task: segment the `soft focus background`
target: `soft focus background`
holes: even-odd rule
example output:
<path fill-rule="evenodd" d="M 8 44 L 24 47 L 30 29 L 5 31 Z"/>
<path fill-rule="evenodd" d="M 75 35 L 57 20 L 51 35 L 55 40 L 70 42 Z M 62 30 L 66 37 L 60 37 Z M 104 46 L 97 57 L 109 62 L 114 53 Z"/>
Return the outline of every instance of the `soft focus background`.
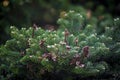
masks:
<path fill-rule="evenodd" d="M 28 27 L 34 25 L 32 24 L 36 24 L 41 27 L 46 29 L 47 28 L 52 25 L 55 28 L 57 28 L 57 26 L 56 22 L 59 17 L 60 13 L 60 12 L 67 11 L 73 9 L 81 9 L 81 10 L 85 8 L 85 10 L 87 10 L 93 13 L 93 15 L 97 17 L 106 14 L 106 13 L 113 17 L 117 17 L 120 16 L 120 4 L 119 0 L 1 0 L 0 3 L 0 44 L 4 44 L 6 40 L 10 38 L 9 33 L 9 27 L 13 25 L 19 28 L 24 27 Z"/>

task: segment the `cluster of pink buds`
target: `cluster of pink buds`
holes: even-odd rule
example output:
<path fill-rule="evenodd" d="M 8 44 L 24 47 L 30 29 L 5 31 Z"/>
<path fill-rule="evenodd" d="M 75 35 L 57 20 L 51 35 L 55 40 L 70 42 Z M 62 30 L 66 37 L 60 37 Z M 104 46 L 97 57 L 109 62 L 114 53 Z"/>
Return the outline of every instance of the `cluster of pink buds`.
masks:
<path fill-rule="evenodd" d="M 73 58 L 70 63 L 70 65 L 78 66 L 79 67 L 84 67 L 85 65 L 81 63 L 80 59 L 80 55 L 78 54 L 76 54 Z"/>
<path fill-rule="evenodd" d="M 83 64 L 83 60 L 86 56 L 87 58 L 89 54 L 89 46 L 85 46 L 85 48 L 84 46 L 82 50 L 83 52 L 83 53 L 80 57 L 80 54 L 76 54 L 70 62 L 70 65 L 74 65 L 80 67 L 84 67 L 86 65 Z"/>
<path fill-rule="evenodd" d="M 33 24 L 33 27 L 32 38 L 34 37 L 35 30 L 38 28 L 36 24 Z"/>
<path fill-rule="evenodd" d="M 45 53 L 41 56 L 44 58 L 46 58 L 50 60 L 55 61 L 57 60 L 57 56 L 56 56 L 51 53 Z"/>
<path fill-rule="evenodd" d="M 65 40 L 64 40 L 67 44 L 67 38 L 70 33 L 69 32 L 66 28 L 65 30 L 65 34 L 64 32 Z"/>
<path fill-rule="evenodd" d="M 77 63 L 78 65 L 78 61 L 80 64 L 80 55 L 78 54 L 76 54 L 70 62 L 70 65 L 76 65 L 76 61 Z"/>
<path fill-rule="evenodd" d="M 81 67 L 82 68 L 86 66 L 82 63 L 81 64 L 80 55 L 78 54 L 76 54 L 73 58 L 71 62 L 70 61 L 70 65 L 74 65 L 78 67 Z"/>
<path fill-rule="evenodd" d="M 75 41 L 74 40 L 76 47 L 78 44 L 78 38 L 76 38 Z"/>
<path fill-rule="evenodd" d="M 66 28 L 65 30 L 65 35 L 66 37 L 70 34 L 68 30 Z"/>
<path fill-rule="evenodd" d="M 69 50 L 72 48 L 68 45 L 66 45 L 66 49 Z"/>
<path fill-rule="evenodd" d="M 47 46 L 45 44 L 45 40 L 40 40 L 39 43 L 40 48 L 44 50 L 45 53 L 49 52 L 47 50 Z"/>
<path fill-rule="evenodd" d="M 85 46 L 85 48 L 84 46 L 82 50 L 83 52 L 83 57 L 88 57 L 89 55 L 89 46 Z"/>
<path fill-rule="evenodd" d="M 38 27 L 36 24 L 33 24 L 33 28 L 35 31 Z"/>
<path fill-rule="evenodd" d="M 40 40 L 39 45 L 41 46 L 39 47 L 44 47 L 45 40 Z"/>

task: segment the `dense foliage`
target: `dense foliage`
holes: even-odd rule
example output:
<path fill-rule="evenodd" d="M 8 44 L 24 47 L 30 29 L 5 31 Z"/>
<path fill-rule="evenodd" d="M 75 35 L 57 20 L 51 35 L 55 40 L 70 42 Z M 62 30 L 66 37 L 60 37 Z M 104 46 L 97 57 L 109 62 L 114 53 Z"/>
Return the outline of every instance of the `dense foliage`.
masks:
<path fill-rule="evenodd" d="M 55 0 L 57 1 L 51 0 L 1 0 L 0 3 L 0 34 L 0 44 L 4 44 L 6 40 L 10 38 L 9 31 L 9 26 L 14 25 L 18 28 L 31 26 L 34 23 L 43 27 L 44 29 L 45 27 L 45 25 L 52 24 L 52 25 L 56 25 L 56 20 L 58 19 L 59 15 L 60 12 L 66 10 L 64 11 L 69 10 L 73 8 L 79 10 L 83 7 L 87 9 L 89 9 L 93 11 L 95 16 L 99 16 L 105 14 L 103 13 L 108 13 L 113 15 L 114 16 L 118 15 L 120 14 L 119 5 L 119 1 L 115 0 L 97 0 L 88 0 L 90 1 L 82 0 Z"/>
<path fill-rule="evenodd" d="M 57 22 L 58 22 L 59 26 L 60 26 L 58 30 L 44 30 L 40 27 L 34 24 L 33 26 L 29 28 L 25 28 L 17 29 L 16 27 L 12 26 L 10 27 L 11 33 L 11 39 L 6 42 L 5 45 L 0 46 L 0 79 L 3 80 L 35 80 L 40 80 L 38 79 L 47 80 L 74 80 L 88 78 L 93 79 L 100 78 L 100 76 L 103 76 L 103 78 L 107 79 L 111 78 L 115 79 L 119 79 L 119 74 L 120 58 L 119 60 L 120 52 L 120 45 L 119 41 L 120 37 L 119 18 L 114 19 L 114 21 L 111 17 L 107 16 L 103 17 L 102 19 L 100 18 L 101 21 L 97 21 L 96 18 L 86 14 L 87 12 L 82 13 L 82 11 L 74 11 L 72 10 L 68 12 L 62 12 L 60 17 Z M 106 75 L 104 78 L 103 74 Z M 94 21 L 95 19 L 95 22 L 91 22 Z"/>

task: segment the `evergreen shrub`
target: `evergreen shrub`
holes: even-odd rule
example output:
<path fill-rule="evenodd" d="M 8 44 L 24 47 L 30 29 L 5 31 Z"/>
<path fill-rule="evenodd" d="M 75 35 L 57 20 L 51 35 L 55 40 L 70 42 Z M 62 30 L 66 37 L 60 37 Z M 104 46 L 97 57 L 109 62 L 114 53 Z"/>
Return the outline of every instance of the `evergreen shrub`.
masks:
<path fill-rule="evenodd" d="M 98 24 L 93 25 L 92 23 L 87 22 L 87 16 L 83 15 L 79 12 L 74 11 L 70 11 L 68 12 L 64 12 L 61 17 L 57 21 L 59 25 L 60 26 L 58 30 L 45 30 L 38 26 L 34 24 L 32 27 L 28 28 L 24 28 L 18 29 L 14 26 L 10 26 L 11 34 L 11 39 L 6 41 L 5 45 L 1 45 L 0 50 L 0 79 L 3 80 L 34 80 L 77 80 L 78 78 L 83 79 L 81 78 L 92 77 L 90 76 L 95 77 L 102 75 L 107 72 L 109 72 L 111 68 L 111 64 L 108 59 L 111 57 L 107 55 L 111 55 L 114 56 L 114 53 L 119 54 L 120 52 L 119 45 L 120 45 L 118 37 L 116 38 L 116 33 L 118 33 L 119 33 L 119 23 L 119 18 L 115 19 L 116 20 L 112 26 L 110 27 L 103 27 L 104 31 L 105 32 L 98 33 L 98 30 L 96 29 Z M 113 30 L 118 30 L 115 34 L 111 31 L 115 31 Z M 119 65 L 118 61 L 115 65 Z M 114 51 L 110 50 L 112 49 L 116 49 Z M 112 66 L 113 68 L 116 66 Z M 112 27 L 115 26 L 116 24 L 116 27 Z"/>

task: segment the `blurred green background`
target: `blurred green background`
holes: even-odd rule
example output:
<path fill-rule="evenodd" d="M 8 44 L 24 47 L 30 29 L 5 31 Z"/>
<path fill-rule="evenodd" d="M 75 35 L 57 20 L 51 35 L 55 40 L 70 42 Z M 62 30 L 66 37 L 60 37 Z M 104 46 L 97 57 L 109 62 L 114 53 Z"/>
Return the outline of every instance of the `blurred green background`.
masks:
<path fill-rule="evenodd" d="M 9 27 L 11 26 L 15 26 L 19 28 L 24 27 L 28 27 L 34 25 L 32 24 L 36 24 L 41 27 L 46 29 L 47 28 L 52 25 L 56 27 L 54 28 L 57 28 L 57 26 L 56 22 L 59 17 L 61 11 L 67 11 L 73 9 L 82 9 L 89 10 L 93 12 L 93 15 L 97 17 L 102 15 L 103 14 L 107 13 L 114 17 L 120 16 L 120 4 L 118 0 L 1 0 L 0 3 L 0 44 L 4 44 L 6 40 L 10 38 L 9 31 Z"/>

